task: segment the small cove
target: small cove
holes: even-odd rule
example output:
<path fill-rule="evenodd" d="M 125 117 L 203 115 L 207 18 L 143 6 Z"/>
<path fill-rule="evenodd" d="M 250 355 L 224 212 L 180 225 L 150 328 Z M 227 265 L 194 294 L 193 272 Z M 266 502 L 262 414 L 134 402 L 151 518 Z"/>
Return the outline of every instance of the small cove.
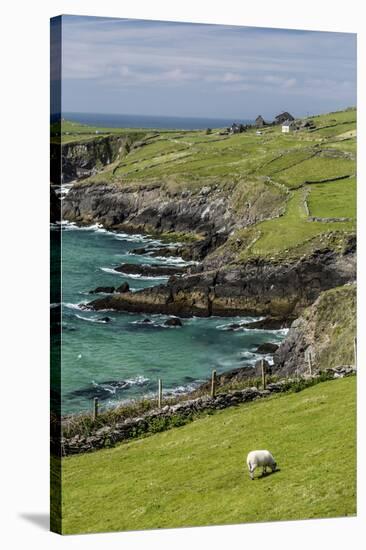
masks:
<path fill-rule="evenodd" d="M 102 406 L 112 406 L 123 400 L 152 395 L 156 390 L 158 378 L 162 378 L 165 392 L 170 394 L 188 391 L 210 376 L 212 369 L 216 369 L 218 373 L 251 365 L 262 356 L 255 353 L 257 346 L 264 342 L 281 342 L 286 331 L 244 330 L 226 330 L 231 323 L 244 323 L 255 319 L 251 317 L 220 318 L 216 317 L 183 319 L 183 328 L 163 326 L 168 316 L 82 310 L 79 305 L 90 301 L 99 295 L 90 295 L 89 291 L 99 286 L 117 286 L 127 281 L 133 291 L 166 282 L 167 277 L 142 277 L 115 272 L 114 267 L 124 263 L 159 265 L 184 265 L 185 261 L 175 258 L 160 258 L 130 253 L 135 248 L 161 246 L 161 241 L 152 237 L 108 231 L 97 225 L 80 228 L 68 223 L 52 231 L 61 231 L 62 255 L 62 354 L 61 362 L 62 414 L 90 411 L 93 396 L 99 396 Z M 151 323 L 142 322 L 148 317 Z"/>

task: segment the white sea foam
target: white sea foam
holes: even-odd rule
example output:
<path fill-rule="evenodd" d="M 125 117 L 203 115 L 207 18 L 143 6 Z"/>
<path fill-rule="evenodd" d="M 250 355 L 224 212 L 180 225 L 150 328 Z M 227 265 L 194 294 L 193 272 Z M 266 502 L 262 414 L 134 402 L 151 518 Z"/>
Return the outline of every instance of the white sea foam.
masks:
<path fill-rule="evenodd" d="M 164 263 L 169 265 L 184 266 L 198 265 L 199 263 L 200 262 L 192 261 L 187 261 L 182 258 L 183 257 L 171 256 L 166 257 L 162 256 L 153 256 L 154 260 L 156 260 L 159 264 Z"/>
<path fill-rule="evenodd" d="M 168 397 L 171 396 L 173 397 L 179 395 L 185 394 L 194 391 L 201 384 L 205 381 L 202 380 L 198 380 L 185 385 L 181 385 L 171 388 L 167 388 L 162 394 Z"/>
<path fill-rule="evenodd" d="M 84 306 L 88 303 L 86 302 L 82 302 L 77 304 L 64 302 L 63 301 L 62 306 L 73 310 L 83 311 L 83 307 L 81 306 Z"/>
<path fill-rule="evenodd" d="M 66 220 L 64 220 L 60 222 L 56 222 L 57 225 L 61 226 L 61 227 L 65 232 L 65 230 L 82 231 L 92 231 L 100 233 L 105 233 L 109 232 L 103 227 L 103 225 L 98 223 L 86 226 L 79 226 L 74 222 L 70 222 Z"/>
<path fill-rule="evenodd" d="M 84 317 L 80 315 L 76 314 L 75 315 L 76 317 L 84 321 L 96 323 L 106 324 L 108 322 L 104 320 L 99 318 L 93 317 Z"/>
<path fill-rule="evenodd" d="M 269 329 L 249 328 L 245 328 L 245 326 L 242 326 L 241 329 L 242 331 L 247 332 L 261 333 L 266 332 L 271 333 L 271 335 L 277 335 L 281 336 L 281 335 L 285 336 L 288 333 L 289 329 L 287 328 L 278 329 L 274 330 Z"/>
<path fill-rule="evenodd" d="M 121 273 L 112 268 L 105 267 L 101 267 L 100 269 L 105 272 L 111 274 L 118 275 L 122 275 Z"/>
<path fill-rule="evenodd" d="M 117 393 L 118 391 L 130 388 L 134 386 L 141 386 L 146 384 L 149 380 L 148 378 L 142 375 L 137 375 L 135 377 L 123 380 L 108 384 L 109 383 L 99 383 L 93 380 L 92 381 L 92 385 L 95 387 L 99 387 L 113 395 Z"/>
<path fill-rule="evenodd" d="M 148 382 L 149 380 L 150 379 L 142 375 L 138 375 L 132 378 L 124 380 L 127 383 L 131 386 L 136 385 L 142 385 Z"/>
<path fill-rule="evenodd" d="M 140 274 L 130 274 L 118 271 L 112 268 L 102 267 L 100 269 L 105 272 L 111 274 L 123 276 L 124 278 L 128 278 L 142 280 L 165 280 L 169 279 L 169 276 L 144 276 Z"/>
<path fill-rule="evenodd" d="M 179 326 L 172 326 L 164 324 L 164 323 L 166 319 L 162 319 L 161 317 L 156 321 L 154 321 L 150 319 L 151 322 L 145 322 L 142 320 L 136 320 L 131 322 L 130 324 L 131 324 L 144 327 L 151 327 L 167 329 L 171 329 L 182 328 Z M 151 316 L 149 317 L 153 317 L 155 316 Z"/>
<path fill-rule="evenodd" d="M 257 358 L 258 356 L 256 353 L 248 351 L 242 351 L 244 352 L 240 352 L 240 356 L 244 358 L 250 359 Z"/>
<path fill-rule="evenodd" d="M 288 328 L 284 328 L 280 329 L 271 331 L 272 333 L 280 335 L 285 335 L 283 336 L 287 335 L 290 329 Z"/>
<path fill-rule="evenodd" d="M 168 280 L 169 278 L 169 276 L 146 276 L 138 274 L 131 274 L 120 272 L 124 277 L 128 277 L 133 279 L 144 280 Z"/>
<path fill-rule="evenodd" d="M 266 329 L 258 329 L 246 328 L 246 324 L 264 319 L 264 317 L 247 317 L 245 318 L 233 318 L 230 322 L 218 325 L 215 327 L 219 330 L 240 331 L 254 331 L 262 332 Z M 240 325 L 236 328 L 232 328 L 232 325 Z"/>
<path fill-rule="evenodd" d="M 121 232 L 116 232 L 118 233 L 114 233 L 114 235 L 117 240 L 121 240 L 129 242 L 133 242 L 140 243 L 149 244 L 149 246 L 160 246 L 162 245 L 161 241 L 153 239 L 147 235 L 137 234 L 129 234 Z"/>

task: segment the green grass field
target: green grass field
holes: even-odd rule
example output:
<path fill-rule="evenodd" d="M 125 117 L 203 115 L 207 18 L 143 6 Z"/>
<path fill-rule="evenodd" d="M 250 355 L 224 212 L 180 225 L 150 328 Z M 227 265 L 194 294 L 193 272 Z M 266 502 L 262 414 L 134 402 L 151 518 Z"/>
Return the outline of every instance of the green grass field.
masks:
<path fill-rule="evenodd" d="M 311 186 L 308 201 L 309 211 L 311 216 L 319 217 L 323 218 L 328 217 L 348 217 L 354 219 L 356 218 L 356 200 L 357 196 L 356 177 L 332 182 L 325 184 L 315 184 Z"/>
<path fill-rule="evenodd" d="M 191 194 L 199 193 L 204 185 L 220 189 L 223 196 L 229 196 L 231 208 L 239 226 L 218 254 L 230 247 L 239 261 L 247 260 L 251 256 L 282 256 L 291 250 L 294 256 L 313 239 L 318 239 L 332 232 L 350 233 L 356 229 L 356 109 L 348 109 L 344 111 L 309 117 L 316 125 L 315 129 L 305 129 L 282 135 L 281 126 L 269 126 L 258 136 L 254 127 L 240 134 L 222 135 L 216 128 L 208 136 L 205 131 L 140 130 L 141 136 L 128 152 L 123 154 L 98 174 L 82 181 L 78 185 L 108 183 L 128 189 L 159 185 L 162 191 L 171 197 L 187 192 Z M 135 132 L 127 129 L 97 129 L 64 120 L 62 141 L 96 139 L 95 131 L 113 134 Z M 240 219 L 248 215 L 248 207 L 255 223 L 242 229 Z M 312 221 L 312 217 L 326 218 L 322 221 Z M 331 218 L 347 218 L 343 221 L 330 220 Z M 305 206 L 305 200 L 309 209 L 309 214 Z"/>
<path fill-rule="evenodd" d="M 301 392 L 271 398 L 264 401 L 246 404 L 203 417 L 188 425 L 101 451 L 62 459 L 63 491 L 62 495 L 63 533 L 93 532 L 175 527 L 344 516 L 356 514 L 356 443 L 355 420 L 356 379 L 352 377 L 318 384 Z M 251 481 L 245 464 L 246 454 L 256 448 L 269 448 L 276 458 L 280 471 Z"/>

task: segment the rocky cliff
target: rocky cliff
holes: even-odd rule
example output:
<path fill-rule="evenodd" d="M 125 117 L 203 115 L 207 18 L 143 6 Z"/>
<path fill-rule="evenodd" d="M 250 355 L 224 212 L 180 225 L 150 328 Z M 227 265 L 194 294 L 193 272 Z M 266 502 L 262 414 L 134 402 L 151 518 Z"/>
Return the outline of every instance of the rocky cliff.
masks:
<path fill-rule="evenodd" d="M 253 260 L 241 265 L 226 267 L 216 270 L 188 274 L 178 278 L 172 277 L 166 285 L 161 285 L 141 291 L 121 294 L 116 294 L 93 301 L 89 306 L 94 309 L 111 309 L 134 312 L 161 313 L 183 316 L 201 316 L 266 315 L 283 318 L 294 318 L 307 306 L 314 302 L 322 291 L 355 280 L 356 262 L 354 249 L 351 243 L 342 255 L 328 250 L 319 251 L 309 256 L 293 262 L 274 262 L 262 260 Z"/>
<path fill-rule="evenodd" d="M 72 142 L 63 144 L 61 148 L 62 178 L 63 184 L 75 180 L 88 177 L 98 172 L 104 166 L 108 165 L 116 160 L 121 155 L 128 151 L 133 141 L 133 137 L 129 136 L 120 136 L 103 136 L 79 142 Z M 51 145 L 51 159 L 53 154 L 52 147 L 56 150 L 55 156 L 60 148 L 59 144 Z"/>
<path fill-rule="evenodd" d="M 354 365 L 355 360 L 354 353 L 354 339 L 356 335 L 356 284 L 349 284 L 322 292 L 315 302 L 301 314 L 299 318 L 294 321 L 286 338 L 274 355 L 274 370 L 278 375 L 286 376 L 296 371 L 300 374 L 309 371 L 309 353 L 313 369 L 322 369 L 344 365 Z"/>
<path fill-rule="evenodd" d="M 163 233 L 168 232 L 186 232 L 200 236 L 217 233 L 227 234 L 234 228 L 247 226 L 278 215 L 283 211 L 286 201 L 286 192 L 271 185 L 260 179 L 255 182 L 243 183 L 230 182 L 225 184 L 216 182 L 197 188 L 187 185 L 184 189 L 165 182 L 152 182 L 136 184 L 103 182 L 84 182 L 73 187 L 64 201 L 63 214 L 65 219 L 81 223 L 98 222 L 109 228 L 115 228 L 123 224 L 125 228 L 129 227 L 135 231 Z"/>

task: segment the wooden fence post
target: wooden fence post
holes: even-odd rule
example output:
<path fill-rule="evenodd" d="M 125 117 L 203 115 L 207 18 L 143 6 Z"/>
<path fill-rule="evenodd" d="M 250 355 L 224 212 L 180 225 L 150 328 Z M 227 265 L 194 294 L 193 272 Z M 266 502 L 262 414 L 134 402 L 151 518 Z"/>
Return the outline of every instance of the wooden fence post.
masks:
<path fill-rule="evenodd" d="M 356 370 L 357 368 L 357 337 L 354 337 L 354 364 Z"/>
<path fill-rule="evenodd" d="M 211 398 L 215 398 L 216 390 L 216 383 L 217 381 L 216 370 L 214 370 L 212 371 L 211 382 Z"/>
<path fill-rule="evenodd" d="M 311 354 L 312 353 L 308 352 L 308 356 L 309 372 L 311 377 L 313 372 L 312 369 L 312 359 Z"/>
<path fill-rule="evenodd" d="M 99 402 L 98 397 L 94 397 L 93 404 L 93 420 L 96 420 L 98 416 L 99 408 Z"/>
<path fill-rule="evenodd" d="M 158 408 L 160 409 L 162 406 L 162 379 L 158 379 Z"/>
<path fill-rule="evenodd" d="M 261 367 L 262 383 L 263 389 L 266 389 L 266 377 L 265 368 L 264 359 L 261 359 Z"/>

